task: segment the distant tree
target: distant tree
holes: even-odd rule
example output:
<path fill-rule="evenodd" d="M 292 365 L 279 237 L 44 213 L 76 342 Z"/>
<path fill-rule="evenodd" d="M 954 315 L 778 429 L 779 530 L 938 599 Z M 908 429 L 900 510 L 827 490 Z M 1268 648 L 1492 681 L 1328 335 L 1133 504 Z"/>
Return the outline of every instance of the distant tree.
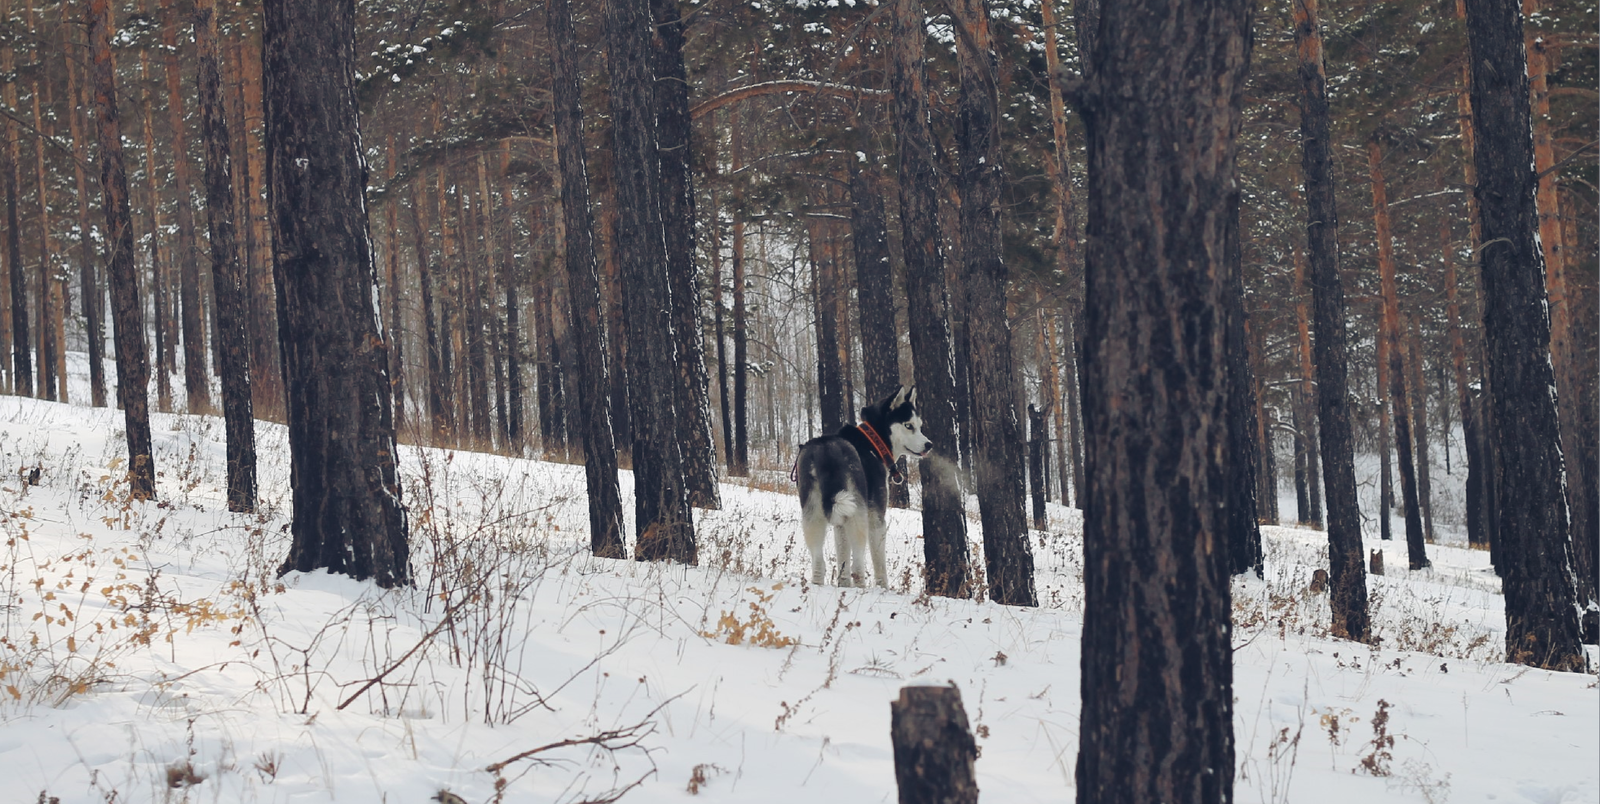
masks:
<path fill-rule="evenodd" d="M 86 178 L 85 159 L 74 159 L 73 165 L 78 211 L 77 215 L 80 269 L 80 300 L 86 335 L 91 391 L 91 405 L 103 408 L 107 403 L 104 363 L 104 327 L 101 289 L 95 243 L 90 234 L 89 213 L 90 201 Z M 86 106 L 78 76 L 78 59 L 66 58 L 69 105 L 75 108 L 68 114 L 73 152 L 86 155 L 88 144 L 82 128 L 83 110 Z M 64 5 L 62 11 L 64 17 L 69 11 Z"/>
<path fill-rule="evenodd" d="M 1466 0 L 1468 36 L 1472 55 L 1472 111 L 1476 140 L 1477 198 L 1483 241 L 1480 252 L 1492 440 L 1497 444 L 1500 560 L 1507 623 L 1506 652 L 1510 661 L 1557 670 L 1582 671 L 1586 663 L 1580 643 L 1553 375 L 1549 357 L 1550 323 L 1545 296 L 1545 271 L 1538 241 L 1527 68 L 1520 4 L 1515 0 Z"/>
<path fill-rule="evenodd" d="M 1082 659 L 1082 719 L 1076 775 L 1078 802 L 1231 802 L 1235 767 L 1227 513 L 1226 247 L 1229 199 L 1237 193 L 1235 144 L 1250 53 L 1251 1 L 1229 0 L 1178 4 L 1159 2 L 1108 2 L 1101 7 L 1078 101 L 1088 141 L 1084 385 L 1087 482 L 1084 527 L 1085 608 Z"/>
<path fill-rule="evenodd" d="M 172 183 L 176 192 L 175 207 L 178 233 L 174 253 L 179 272 L 180 320 L 183 344 L 186 401 L 189 412 L 211 412 L 211 405 L 206 356 L 206 338 L 201 300 L 197 242 L 192 199 L 186 117 L 179 62 L 178 15 L 173 0 L 161 0 L 162 22 L 162 51 L 166 77 L 168 122 L 172 132 L 173 166 Z"/>
<path fill-rule="evenodd" d="M 920 463 L 925 579 L 928 594 L 962 598 L 970 594 L 965 515 L 956 469 L 960 456 L 956 419 L 956 393 L 948 296 L 938 214 L 938 183 L 924 71 L 925 14 L 920 0 L 894 0 L 891 8 L 890 83 L 893 95 L 895 137 L 899 147 L 899 193 L 911 343 L 920 413 L 935 453 Z"/>
<path fill-rule="evenodd" d="M 392 416 L 387 349 L 383 335 L 365 201 L 366 167 L 362 159 L 353 83 L 355 60 L 355 0 L 266 0 L 263 33 L 267 162 L 280 331 L 288 405 L 293 497 L 292 544 L 282 572 L 325 569 L 390 588 L 410 583 L 407 525 L 396 471 L 397 447 Z"/>
<path fill-rule="evenodd" d="M 565 225 L 565 254 L 571 301 L 571 323 L 576 346 L 578 411 L 581 420 L 590 518 L 591 550 L 595 556 L 625 558 L 623 521 L 608 395 L 607 349 L 595 252 L 580 98 L 580 78 L 575 55 L 576 39 L 567 0 L 548 0 L 547 23 L 550 36 L 557 154 L 561 179 L 561 202 Z"/>
<path fill-rule="evenodd" d="M 117 371 L 117 396 L 124 413 L 124 424 L 128 448 L 130 493 L 139 500 L 155 497 L 155 474 L 148 406 L 149 369 L 145 352 L 143 318 L 133 257 L 134 242 L 118 111 L 111 35 L 114 28 L 109 0 L 89 0 L 84 9 L 90 60 L 89 77 L 101 164 L 102 207 L 106 220 L 110 257 L 109 275 Z"/>
<path fill-rule="evenodd" d="M 1223 299 L 1225 320 L 1224 357 L 1226 364 L 1227 452 L 1228 480 L 1225 488 L 1227 540 L 1231 575 L 1253 572 L 1260 578 L 1263 573 L 1263 555 L 1257 500 L 1259 458 L 1263 448 L 1257 439 L 1259 433 L 1255 378 L 1251 368 L 1244 297 L 1239 195 L 1236 191 L 1229 194 L 1227 202 L 1227 234 L 1225 242 Z"/>
<path fill-rule="evenodd" d="M 1318 418 L 1329 546 L 1329 587 L 1333 634 L 1363 643 L 1370 638 L 1365 569 L 1354 470 L 1354 445 L 1348 404 L 1346 306 L 1338 266 L 1338 225 L 1332 173 L 1330 119 L 1317 0 L 1294 0 L 1293 16 L 1299 63 L 1302 170 L 1307 210 L 1307 255 L 1313 302 L 1314 364 L 1316 369 Z"/>
<path fill-rule="evenodd" d="M 233 512 L 249 512 L 255 509 L 256 482 L 253 405 L 250 384 L 248 317 L 245 277 L 237 243 L 229 129 L 222 101 L 216 0 L 195 0 L 194 34 L 198 47 L 198 83 L 205 157 L 205 189 L 215 297 L 218 310 L 215 347 L 220 356 L 227 457 L 228 508 Z"/>
<path fill-rule="evenodd" d="M 18 211 L 19 199 L 19 148 L 17 124 L 8 115 L 3 123 L 5 143 L 0 155 L 0 181 L 3 185 L 5 213 L 5 258 L 9 281 L 10 308 L 6 312 L 10 325 L 9 334 L 12 392 L 22 396 L 32 396 L 34 392 L 32 342 L 30 335 L 26 270 L 22 263 L 21 237 L 22 231 Z M 8 39 L 0 48 L 0 71 L 9 76 L 16 72 L 14 44 Z M 16 81 L 6 81 L 0 91 L 0 97 L 10 109 L 18 109 Z M 0 13 L 9 18 L 13 4 L 8 0 L 0 8 Z"/>

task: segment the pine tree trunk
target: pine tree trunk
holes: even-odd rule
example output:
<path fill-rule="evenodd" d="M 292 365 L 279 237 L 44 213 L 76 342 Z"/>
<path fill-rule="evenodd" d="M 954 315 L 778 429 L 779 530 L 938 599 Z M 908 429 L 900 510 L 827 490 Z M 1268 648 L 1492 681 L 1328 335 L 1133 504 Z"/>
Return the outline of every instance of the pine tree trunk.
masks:
<path fill-rule="evenodd" d="M 380 317 L 364 193 L 367 172 L 362 161 L 353 85 L 355 54 L 355 1 L 306 3 L 266 0 L 263 33 L 267 168 L 288 406 L 293 496 L 292 545 L 281 572 L 325 569 L 389 588 L 410 583 L 406 515 L 401 504 L 386 345 L 380 336 Z"/>
<path fill-rule="evenodd" d="M 603 266 L 607 319 L 607 340 L 611 353 L 608 363 L 612 369 L 609 373 L 611 384 L 608 392 L 613 416 L 613 435 L 619 455 L 619 464 L 632 469 L 633 425 L 629 396 L 627 360 L 628 322 L 624 310 L 620 268 L 616 249 L 617 210 L 615 204 L 602 202 L 597 206 L 602 210 Z M 614 202 L 615 196 L 613 187 L 608 199 Z"/>
<path fill-rule="evenodd" d="M 3 183 L 6 228 L 5 235 L 5 251 L 10 293 L 9 318 L 13 393 L 23 396 L 34 396 L 32 340 L 30 334 L 26 272 L 22 259 L 21 246 L 22 227 L 18 216 L 20 152 L 16 123 L 7 117 L 4 124 L 6 142 L 0 172 L 0 179 Z M 0 72 L 7 76 L 14 75 L 16 70 L 14 48 L 9 39 L 0 52 Z M 6 81 L 0 94 L 8 108 L 18 109 L 16 82 Z M 11 5 L 8 1 L 0 10 L 8 18 L 11 12 Z"/>
<path fill-rule="evenodd" d="M 974 771 L 979 749 L 970 729 L 959 691 L 953 683 L 949 686 L 907 686 L 901 688 L 899 697 L 891 703 L 891 739 L 899 804 L 976 804 L 980 797 Z"/>
<path fill-rule="evenodd" d="M 1029 425 L 1028 450 L 1028 475 L 1030 484 L 1033 524 L 1033 529 L 1043 531 L 1048 529 L 1048 521 L 1046 513 L 1046 503 L 1048 480 L 1046 473 L 1047 460 L 1045 455 L 1047 442 L 1045 417 L 1045 412 L 1030 404 L 1028 408 Z"/>
<path fill-rule="evenodd" d="M 808 244 L 812 281 L 812 295 L 815 329 L 817 398 L 819 404 L 820 434 L 830 434 L 854 420 L 844 389 L 844 370 L 840 362 L 840 321 L 838 315 L 840 286 L 839 267 L 835 264 L 826 242 L 826 225 L 813 218 L 808 224 Z"/>
<path fill-rule="evenodd" d="M 642 560 L 673 560 L 689 564 L 697 563 L 696 544 L 677 426 L 675 361 L 679 359 L 672 318 L 673 305 L 663 228 L 660 173 L 655 121 L 651 113 L 654 80 L 649 66 L 651 19 L 645 0 L 606 0 L 605 18 L 618 221 L 615 244 L 620 276 L 628 291 L 622 297 L 628 323 L 627 373 L 633 430 L 633 468 L 635 476 L 637 537 L 635 557 Z"/>
<path fill-rule="evenodd" d="M 1225 521 L 1230 574 L 1237 575 L 1253 572 L 1258 578 L 1263 576 L 1263 556 L 1257 500 L 1257 473 L 1261 466 L 1262 445 L 1259 441 L 1255 380 L 1251 368 L 1248 323 L 1244 306 L 1242 249 L 1238 190 L 1226 194 L 1227 214 L 1223 258 L 1223 357 L 1225 364 L 1226 450 Z"/>
<path fill-rule="evenodd" d="M 78 237 L 80 249 L 80 292 L 81 310 L 85 324 L 91 393 L 91 403 L 95 408 L 107 405 L 106 382 L 104 367 L 104 324 L 102 314 L 102 292 L 98 277 L 97 252 L 89 232 L 89 198 L 84 160 L 76 158 L 73 162 L 78 212 Z M 80 92 L 77 75 L 78 60 L 67 57 L 66 64 L 70 110 L 68 115 L 74 154 L 87 154 L 87 144 L 82 127 L 81 110 L 88 107 Z"/>
<path fill-rule="evenodd" d="M 1249 53 L 1252 2 L 1230 0 L 1176 5 L 1137 1 L 1103 6 L 1080 100 L 1088 145 L 1084 373 L 1087 496 L 1084 532 L 1085 591 L 1080 748 L 1075 781 L 1080 802 L 1232 802 L 1234 768 L 1232 660 L 1226 497 L 1229 483 L 1227 329 L 1229 209 L 1237 193 L 1235 144 Z"/>
<path fill-rule="evenodd" d="M 928 94 L 924 74 L 925 17 L 920 0 L 893 0 L 890 41 L 890 83 L 894 101 L 894 130 L 899 149 L 899 193 L 912 353 L 924 431 L 936 452 L 918 463 L 922 486 L 925 582 L 927 594 L 949 597 L 970 596 L 966 525 L 962 496 L 956 470 L 960 457 L 949 306 L 938 216 L 938 181 L 928 114 Z"/>
<path fill-rule="evenodd" d="M 501 252 L 503 261 L 501 276 L 504 286 L 506 313 L 504 349 L 506 360 L 506 435 L 511 453 L 520 456 L 524 447 L 523 412 L 523 354 L 520 292 L 524 274 L 516 261 L 515 251 L 512 246 L 514 198 L 512 181 L 502 181 L 502 205 L 505 213 L 504 242 Z M 504 141 L 501 168 L 502 175 L 509 174 L 510 158 L 510 139 Z M 590 251 L 593 250 L 591 229 Z"/>
<path fill-rule="evenodd" d="M 733 443 L 728 472 L 732 476 L 749 477 L 749 415 L 748 314 L 745 295 L 746 274 L 745 251 L 745 221 L 737 216 L 732 225 L 731 262 L 731 287 L 733 359 Z M 732 114 L 731 139 L 731 166 L 736 171 L 743 167 L 743 137 L 742 114 Z"/>
<path fill-rule="evenodd" d="M 689 104 L 689 84 L 683 58 L 685 24 L 679 18 L 678 0 L 649 0 L 649 10 L 653 19 L 654 103 L 660 184 L 660 199 L 672 309 L 672 325 L 676 340 L 677 437 L 680 442 L 682 469 L 691 504 L 702 509 L 720 509 L 720 493 L 709 403 L 709 381 L 706 367 L 700 270 L 695 256 L 696 232 L 695 198 L 691 169 L 693 150 Z"/>
<path fill-rule="evenodd" d="M 403 337 L 400 303 L 401 292 L 400 283 L 399 252 L 398 197 L 395 193 L 396 153 L 393 133 L 386 135 L 385 184 L 386 195 L 385 212 L 386 239 L 385 244 L 386 277 L 385 286 L 389 303 L 389 313 L 385 330 L 390 349 L 391 394 L 394 406 L 395 433 L 405 432 L 407 427 Z"/>
<path fill-rule="evenodd" d="M 184 349 L 184 370 L 187 406 L 190 413 L 211 412 L 211 405 L 207 367 L 206 337 L 201 299 L 198 254 L 189 169 L 189 156 L 184 97 L 182 92 L 177 35 L 178 20 L 173 0 L 160 0 L 164 18 L 162 35 L 168 100 L 169 125 L 173 134 L 175 207 L 178 232 L 176 259 L 180 273 L 181 326 Z"/>
<path fill-rule="evenodd" d="M 1544 266 L 1538 243 L 1528 87 L 1521 15 L 1516 0 L 1466 0 L 1467 24 L 1472 60 L 1472 101 L 1478 182 L 1476 191 L 1484 245 L 1480 252 L 1492 441 L 1497 444 L 1500 563 L 1507 621 L 1507 656 L 1510 661 L 1558 670 L 1581 670 L 1586 666 L 1579 635 L 1557 416 L 1553 374 L 1548 356 L 1550 329 L 1544 289 Z"/>
<path fill-rule="evenodd" d="M 617 480 L 618 468 L 611 423 L 608 389 L 608 350 L 594 243 L 587 161 L 583 133 L 580 86 L 568 0 L 551 0 L 547 7 L 547 23 L 551 41 L 556 150 L 561 178 L 561 209 L 564 222 L 566 263 L 578 383 L 576 390 L 578 407 L 583 410 L 581 437 L 584 443 L 586 484 L 590 518 L 591 552 L 600 557 L 625 558 L 622 505 Z"/>
<path fill-rule="evenodd" d="M 228 510 L 247 513 L 255 509 L 256 482 L 254 432 L 250 378 L 246 277 L 238 253 L 230 148 L 230 135 L 222 100 L 215 0 L 196 0 L 193 25 L 198 52 L 198 89 L 205 154 L 205 192 L 213 276 L 218 314 L 215 345 L 222 362 L 221 378 L 226 436 Z"/>
<path fill-rule="evenodd" d="M 1416 316 L 1408 316 L 1407 356 L 1408 388 L 1412 404 L 1412 421 L 1416 447 L 1415 459 L 1418 501 L 1423 523 L 1424 540 L 1431 543 L 1434 539 L 1433 520 L 1431 505 L 1431 485 L 1426 386 L 1423 380 L 1423 366 L 1420 354 L 1420 336 Z"/>
<path fill-rule="evenodd" d="M 58 363 L 60 347 L 54 326 L 55 312 L 58 307 L 59 284 L 52 275 L 53 249 L 50 239 L 51 227 L 48 184 L 43 142 L 35 142 L 36 194 L 39 212 L 36 224 L 39 239 L 36 301 L 38 393 L 41 399 L 67 401 L 58 388 Z M 39 135 L 48 136 L 41 108 L 41 96 L 45 94 L 47 84 L 38 80 L 37 71 L 45 68 L 41 61 L 35 64 L 35 77 L 32 83 L 33 128 Z M 31 2 L 28 7 L 30 28 L 33 21 Z"/>
<path fill-rule="evenodd" d="M 1333 635 L 1365 643 L 1370 632 L 1360 516 L 1353 465 L 1354 447 L 1348 404 L 1348 356 L 1345 297 L 1337 261 L 1337 219 L 1332 172 L 1330 122 L 1317 0 L 1294 0 L 1293 13 L 1299 62 L 1302 163 L 1307 211 L 1307 256 L 1312 299 L 1318 421 L 1329 549 L 1329 594 Z"/>
<path fill-rule="evenodd" d="M 84 10 L 90 59 L 89 75 L 101 165 L 102 207 L 105 215 L 110 251 L 110 280 L 119 403 L 123 409 L 128 455 L 130 494 L 136 499 L 152 499 L 155 494 L 155 472 L 148 407 L 149 370 L 143 340 L 143 318 L 133 257 L 133 235 L 116 95 L 115 74 L 111 44 L 113 26 L 109 0 L 89 0 Z"/>
<path fill-rule="evenodd" d="M 448 428 L 448 421 L 444 406 L 445 389 L 439 336 L 435 313 L 433 275 L 427 238 L 428 228 L 423 216 L 426 190 L 418 188 L 420 177 L 411 183 L 410 204 L 415 253 L 419 277 L 419 287 L 426 347 L 428 419 L 432 445 L 443 445 Z"/>
<path fill-rule="evenodd" d="M 1381 294 L 1383 306 L 1379 337 L 1382 346 L 1380 368 L 1386 368 L 1394 428 L 1394 441 L 1398 458 L 1409 567 L 1414 571 L 1430 566 L 1424 538 L 1413 449 L 1414 443 L 1412 415 L 1400 330 L 1401 326 L 1391 224 L 1384 174 L 1382 170 L 1382 149 L 1376 135 L 1367 144 L 1379 262 Z"/>
<path fill-rule="evenodd" d="M 1295 275 L 1296 320 L 1298 333 L 1297 350 L 1299 363 L 1300 381 L 1294 403 L 1296 420 L 1295 424 L 1297 461 L 1303 458 L 1306 478 L 1305 503 L 1298 513 L 1298 523 L 1319 528 L 1323 525 L 1321 505 L 1321 484 L 1316 436 L 1317 425 L 1315 415 L 1316 395 L 1315 376 L 1310 335 L 1310 316 L 1309 311 L 1311 291 L 1306 282 L 1306 263 L 1303 244 L 1297 241 L 1293 247 Z"/>
<path fill-rule="evenodd" d="M 487 274 L 493 262 L 493 252 L 488 224 L 487 205 L 489 201 L 485 166 L 481 152 L 475 161 L 478 181 L 475 190 L 464 190 L 459 196 L 464 202 L 471 197 L 471 217 L 463 208 L 462 222 L 464 230 L 469 225 L 475 232 L 462 232 L 463 252 L 474 255 L 461 260 L 464 283 L 467 333 L 469 392 L 472 416 L 472 436 L 479 450 L 490 451 L 493 447 L 491 410 L 489 387 L 489 321 L 494 317 L 493 298 L 488 291 L 490 285 Z"/>
<path fill-rule="evenodd" d="M 960 88 L 956 141 L 960 157 L 957 185 L 962 201 L 959 220 L 961 246 L 959 275 L 964 277 L 970 377 L 973 407 L 970 420 L 976 447 L 974 462 L 990 599 L 1005 605 L 1037 606 L 1033 557 L 1030 549 L 1023 497 L 1027 487 L 1025 439 L 1016 404 L 1012 337 L 1007 308 L 1008 269 L 1002 257 L 999 205 L 1003 180 L 1000 142 L 996 61 L 987 0 L 959 0 L 950 6 L 955 18 Z"/>
<path fill-rule="evenodd" d="M 140 49 L 140 106 L 142 110 L 142 130 L 144 145 L 147 208 L 149 212 L 148 225 L 151 300 L 154 311 L 153 329 L 154 333 L 155 372 L 158 410 L 171 411 L 170 372 L 171 318 L 167 310 L 167 273 L 162 251 L 164 226 L 162 217 L 156 155 L 156 142 L 153 130 L 153 102 L 148 88 L 150 83 L 147 49 Z M 141 3 L 141 14 L 145 11 L 146 3 Z"/>
<path fill-rule="evenodd" d="M 266 178 L 263 128 L 251 124 L 252 117 L 264 114 L 262 63 L 255 48 L 246 49 L 241 38 L 240 54 L 242 138 L 245 142 L 244 157 L 240 163 L 244 170 L 246 237 L 250 319 L 253 409 L 257 417 L 286 422 L 286 405 L 276 311 L 276 291 L 273 275 L 273 260 L 264 203 Z"/>

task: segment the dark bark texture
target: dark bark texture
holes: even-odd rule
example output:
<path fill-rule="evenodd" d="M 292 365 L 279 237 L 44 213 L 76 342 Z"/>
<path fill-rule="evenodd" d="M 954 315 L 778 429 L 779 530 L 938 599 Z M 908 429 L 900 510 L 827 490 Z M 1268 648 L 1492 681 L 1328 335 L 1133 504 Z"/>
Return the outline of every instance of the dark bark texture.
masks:
<path fill-rule="evenodd" d="M 1224 252 L 1225 274 L 1223 293 L 1225 321 L 1224 354 L 1226 365 L 1227 451 L 1226 521 L 1230 573 L 1236 575 L 1253 572 L 1260 578 L 1263 573 L 1263 554 L 1257 504 L 1257 477 L 1262 449 L 1257 439 L 1259 433 L 1255 379 L 1251 367 L 1242 277 L 1243 269 L 1239 200 L 1239 192 L 1235 190 L 1227 195 L 1227 228 Z"/>
<path fill-rule="evenodd" d="M 367 170 L 361 155 L 354 84 L 355 1 L 317 2 L 267 0 L 263 33 L 267 164 L 281 348 L 288 409 L 293 497 L 292 546 L 282 572 L 325 568 L 388 588 L 409 583 L 407 524 L 396 472 L 396 443 L 391 406 L 387 348 L 381 334 L 379 301 L 364 198 Z"/>
<path fill-rule="evenodd" d="M 1520 6 L 1516 0 L 1466 0 L 1472 75 L 1473 126 L 1476 136 L 1477 201 L 1482 229 L 1481 266 L 1491 439 L 1497 446 L 1499 568 L 1503 585 L 1507 623 L 1507 656 L 1510 661 L 1558 670 L 1583 670 L 1585 663 L 1579 637 L 1563 471 L 1549 351 L 1550 325 L 1544 286 L 1544 262 L 1538 244 L 1528 83 Z"/>
<path fill-rule="evenodd" d="M 960 598 L 970 595 L 965 516 L 957 469 L 960 457 L 955 406 L 957 394 L 950 327 L 950 312 L 938 216 L 938 183 L 935 154 L 928 116 L 928 97 L 924 73 L 925 16 L 920 0 L 893 0 L 890 53 L 895 135 L 899 146 L 899 193 L 912 353 L 919 411 L 934 452 L 918 464 L 922 485 L 925 580 L 928 594 Z"/>
<path fill-rule="evenodd" d="M 255 510 L 256 478 L 253 411 L 252 406 L 246 280 L 237 244 L 229 129 L 222 101 L 215 0 L 196 0 L 194 26 L 199 58 L 198 84 L 205 152 L 205 192 L 217 316 L 216 345 L 220 359 L 227 456 L 227 496 L 229 510 L 241 513 Z"/>
<path fill-rule="evenodd" d="M 899 804 L 977 804 L 979 792 L 975 777 L 976 747 L 958 689 L 952 685 L 947 687 L 927 686 L 902 687 L 899 698 L 891 702 L 891 735 Z"/>
<path fill-rule="evenodd" d="M 1370 633 L 1360 515 L 1357 502 L 1354 469 L 1354 446 L 1348 404 L 1346 309 L 1344 292 L 1338 269 L 1337 233 L 1338 229 L 1332 174 L 1330 122 L 1317 0 L 1295 0 L 1293 11 L 1299 60 L 1302 162 L 1307 208 L 1307 242 L 1308 278 L 1312 291 L 1313 362 L 1316 370 L 1317 407 L 1329 548 L 1329 587 L 1333 634 L 1365 643 Z"/>
<path fill-rule="evenodd" d="M 190 412 L 211 412 L 211 404 L 206 362 L 204 320 L 201 309 L 199 269 L 187 145 L 188 140 L 180 72 L 177 33 L 178 22 L 173 0 L 162 0 L 164 66 L 168 91 L 168 115 L 173 137 L 173 180 L 176 197 L 175 209 L 178 234 L 174 255 L 179 271 L 180 322 L 183 343 L 186 402 Z"/>
<path fill-rule="evenodd" d="M 117 393 L 123 411 L 129 459 L 130 494 L 140 500 L 155 496 L 155 474 L 148 406 L 149 369 L 143 339 L 144 327 L 133 255 L 133 232 L 116 96 L 115 71 L 110 40 L 113 26 L 109 0 L 90 0 L 85 9 L 90 58 L 89 75 L 101 164 L 102 206 L 106 220 L 110 257 L 109 274 L 117 371 Z"/>
<path fill-rule="evenodd" d="M 671 320 L 672 304 L 663 232 L 659 162 L 653 113 L 653 77 L 648 59 L 651 49 L 651 18 L 645 0 L 607 0 L 605 7 L 616 204 L 619 215 L 614 242 L 627 325 L 627 372 L 633 434 L 633 469 L 635 474 L 637 537 L 635 557 L 642 560 L 672 560 L 690 564 L 697 562 L 695 535 L 682 466 L 676 408 L 676 338 Z"/>
<path fill-rule="evenodd" d="M 568 0 L 549 0 L 546 19 L 550 32 L 557 153 L 561 175 L 561 202 L 565 225 L 565 252 L 578 383 L 577 400 L 581 415 L 589 509 L 592 552 L 595 556 L 625 558 L 622 506 L 617 478 L 618 467 L 611 424 L 608 384 L 607 348 L 594 243 L 580 100 L 580 80 L 574 51 L 576 45 Z"/>
<path fill-rule="evenodd" d="M 1076 774 L 1078 802 L 1231 802 L 1234 768 L 1231 622 L 1225 499 L 1227 482 L 1225 251 L 1230 196 L 1236 192 L 1236 139 L 1250 48 L 1251 2 L 1229 0 L 1191 3 L 1125 2 L 1102 7 L 1079 104 L 1086 122 L 1088 197 L 1083 403 L 1086 438 L 1085 589 L 1080 746 Z"/>

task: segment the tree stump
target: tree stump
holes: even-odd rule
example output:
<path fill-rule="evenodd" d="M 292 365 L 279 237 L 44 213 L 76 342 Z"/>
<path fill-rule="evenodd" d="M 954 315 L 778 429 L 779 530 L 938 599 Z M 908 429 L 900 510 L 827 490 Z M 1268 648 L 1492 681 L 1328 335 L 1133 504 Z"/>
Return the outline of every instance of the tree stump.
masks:
<path fill-rule="evenodd" d="M 1370 552 L 1370 564 L 1369 573 L 1372 575 L 1385 575 L 1383 551 L 1373 548 Z"/>
<path fill-rule="evenodd" d="M 975 774 L 976 747 L 961 700 L 959 691 L 953 684 L 949 686 L 910 686 L 902 688 L 899 699 L 891 702 L 891 731 L 900 804 L 953 804 L 976 803 L 978 796 Z"/>

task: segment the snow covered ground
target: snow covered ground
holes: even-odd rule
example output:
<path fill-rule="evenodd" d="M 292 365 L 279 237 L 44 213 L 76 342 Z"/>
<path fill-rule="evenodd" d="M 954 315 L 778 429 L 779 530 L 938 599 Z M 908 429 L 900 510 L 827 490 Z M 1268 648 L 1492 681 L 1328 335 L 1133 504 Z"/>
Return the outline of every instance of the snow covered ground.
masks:
<path fill-rule="evenodd" d="M 155 415 L 159 501 L 127 501 L 120 413 L 0 396 L 0 773 L 3 802 L 423 802 L 445 788 L 470 802 L 623 801 L 895 801 L 888 705 L 906 682 L 952 682 L 959 687 L 980 748 L 978 779 L 986 801 L 1069 801 L 1077 746 L 1081 620 L 1081 518 L 1052 505 L 1050 531 L 1034 533 L 1040 609 L 918 597 L 918 515 L 891 512 L 889 591 L 810 586 L 788 479 L 772 471 L 751 486 L 723 484 L 723 510 L 699 513 L 700 567 L 590 558 L 581 466 L 402 447 L 417 587 L 395 593 L 327 574 L 275 576 L 288 548 L 288 467 L 285 429 L 258 423 L 262 512 L 243 516 L 225 511 L 223 425 L 215 417 Z M 1321 532 L 1265 528 L 1268 578 L 1235 586 L 1237 799 L 1242 802 L 1600 802 L 1600 697 L 1594 675 L 1556 674 L 1502 663 L 1502 602 L 1484 552 L 1432 544 L 1433 569 L 1406 573 L 1403 542 L 1382 543 L 1390 574 L 1371 579 L 1377 648 L 1328 638 L 1326 598 L 1304 589 L 1325 548 Z M 40 485 L 29 487 L 20 471 L 38 466 Z"/>

